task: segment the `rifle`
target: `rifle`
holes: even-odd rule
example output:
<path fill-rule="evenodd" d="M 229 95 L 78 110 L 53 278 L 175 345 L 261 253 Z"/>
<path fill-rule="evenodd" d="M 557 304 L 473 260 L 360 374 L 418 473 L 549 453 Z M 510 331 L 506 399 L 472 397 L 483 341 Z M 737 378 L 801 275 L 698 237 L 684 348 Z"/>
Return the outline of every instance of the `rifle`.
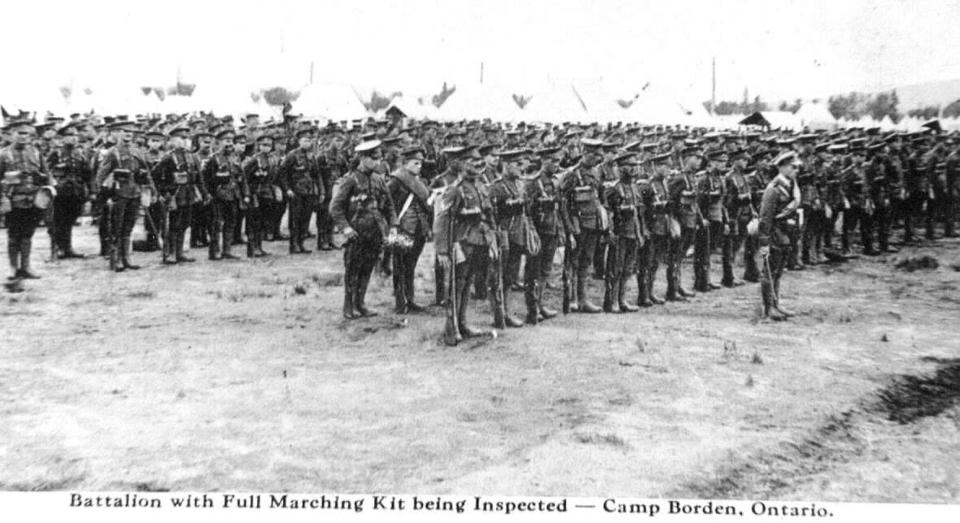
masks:
<path fill-rule="evenodd" d="M 570 312 L 571 293 L 569 275 L 568 262 L 570 254 L 569 242 L 568 244 L 564 246 L 564 253 L 562 263 L 562 310 L 563 314 L 569 314 Z"/>
<path fill-rule="evenodd" d="M 448 256 L 450 260 L 450 266 L 447 290 L 447 312 L 443 338 L 445 343 L 450 346 L 457 345 L 462 338 L 459 329 L 458 318 L 459 304 L 457 299 L 456 280 L 456 270 L 457 258 L 455 250 L 456 244 L 454 240 L 454 221 L 451 214 L 448 227 Z"/>
<path fill-rule="evenodd" d="M 503 273 L 503 251 L 502 246 L 503 242 L 506 238 L 506 234 L 501 234 L 498 228 L 496 235 L 496 248 L 497 256 L 495 260 L 491 260 L 492 266 L 496 280 L 496 288 L 494 294 L 495 305 L 494 316 L 495 326 L 500 329 L 505 329 L 506 325 L 505 296 L 503 286 L 504 286 Z"/>

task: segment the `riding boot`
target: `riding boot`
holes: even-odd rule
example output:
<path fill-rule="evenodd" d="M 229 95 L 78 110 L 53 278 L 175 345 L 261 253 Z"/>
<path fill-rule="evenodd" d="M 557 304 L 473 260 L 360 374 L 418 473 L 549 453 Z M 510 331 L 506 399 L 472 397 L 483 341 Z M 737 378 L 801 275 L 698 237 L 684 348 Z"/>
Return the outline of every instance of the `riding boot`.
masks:
<path fill-rule="evenodd" d="M 358 275 L 355 297 L 355 308 L 362 316 L 366 317 L 377 316 L 378 312 L 372 309 L 367 308 L 365 304 L 365 298 L 370 279 L 370 271 L 366 275 Z"/>
<path fill-rule="evenodd" d="M 29 279 L 39 279 L 40 277 L 30 271 L 30 258 L 32 246 L 32 239 L 26 238 L 21 240 L 20 245 L 20 273 L 21 277 Z"/>
<path fill-rule="evenodd" d="M 537 290 L 538 284 L 535 282 L 529 281 L 524 284 L 524 298 L 526 309 L 526 314 L 525 323 L 536 325 L 538 322 L 538 309 Z"/>
<path fill-rule="evenodd" d="M 540 315 L 545 319 L 550 319 L 555 317 L 558 315 L 558 311 L 550 309 L 543 304 L 543 297 L 545 290 L 545 283 L 541 281 L 537 283 L 536 298 Z"/>
<path fill-rule="evenodd" d="M 15 279 L 20 277 L 20 245 L 18 241 L 11 241 L 8 244 L 8 254 L 9 262 L 13 271 L 13 275 L 9 279 Z"/>
<path fill-rule="evenodd" d="M 231 260 L 240 258 L 231 253 L 231 249 L 234 242 L 234 236 L 232 228 L 224 228 L 223 235 L 222 258 Z"/>

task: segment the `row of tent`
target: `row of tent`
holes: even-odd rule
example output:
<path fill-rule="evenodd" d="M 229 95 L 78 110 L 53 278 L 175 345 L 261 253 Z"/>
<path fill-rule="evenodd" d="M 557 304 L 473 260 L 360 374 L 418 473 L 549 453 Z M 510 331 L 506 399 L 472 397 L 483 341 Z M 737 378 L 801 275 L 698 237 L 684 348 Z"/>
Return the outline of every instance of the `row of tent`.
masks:
<path fill-rule="evenodd" d="M 360 92 L 348 84 L 312 84 L 301 89 L 289 112 L 314 120 L 340 121 L 392 115 L 440 121 L 478 120 L 483 119 L 505 122 L 597 122 L 601 123 L 632 122 L 654 125 L 682 125 L 720 129 L 735 129 L 746 124 L 758 124 L 771 128 L 825 130 L 854 127 L 879 128 L 884 131 L 914 131 L 920 129 L 924 121 L 916 118 L 904 118 L 895 123 L 888 117 L 878 121 L 866 116 L 856 120 L 836 120 L 822 103 L 806 103 L 795 112 L 765 111 L 746 118 L 742 115 L 710 115 L 699 100 L 679 100 L 669 93 L 647 89 L 628 97 L 618 98 L 597 87 L 556 86 L 538 91 L 522 93 L 490 85 L 459 85 L 440 107 L 433 106 L 431 96 L 394 97 L 389 108 L 376 114 L 368 112 Z M 23 110 L 43 114 L 68 115 L 73 113 L 122 114 L 154 114 L 210 112 L 220 115 L 258 114 L 265 119 L 282 119 L 282 108 L 270 105 L 239 89 L 196 87 L 191 96 L 166 96 L 161 99 L 154 91 L 137 88 L 80 90 L 65 97 L 59 89 L 10 91 L 9 86 L 0 87 L 0 105 L 11 111 Z M 946 130 L 960 129 L 960 119 L 940 119 Z"/>

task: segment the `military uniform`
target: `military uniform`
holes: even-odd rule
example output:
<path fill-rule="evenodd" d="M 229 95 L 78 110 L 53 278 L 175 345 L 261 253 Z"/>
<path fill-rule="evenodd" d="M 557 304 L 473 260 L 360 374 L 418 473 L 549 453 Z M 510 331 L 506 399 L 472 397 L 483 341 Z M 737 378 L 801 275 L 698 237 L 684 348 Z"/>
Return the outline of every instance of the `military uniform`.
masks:
<path fill-rule="evenodd" d="M 724 204 L 728 218 L 729 231 L 723 242 L 723 273 L 721 284 L 727 287 L 732 287 L 742 283 L 735 278 L 733 268 L 733 262 L 748 236 L 747 228 L 750 222 L 757 214 L 752 204 L 751 188 L 743 172 L 735 166 L 724 178 Z"/>
<path fill-rule="evenodd" d="M 109 213 L 109 244 L 110 268 L 118 272 L 128 269 L 134 270 L 140 268 L 130 263 L 129 256 L 131 247 L 130 239 L 141 205 L 141 194 L 144 186 L 149 186 L 152 194 L 157 194 L 152 179 L 138 150 L 129 144 L 119 143 L 106 152 L 99 167 L 95 187 L 106 194 Z"/>
<path fill-rule="evenodd" d="M 196 261 L 184 255 L 185 232 L 193 223 L 192 214 L 198 204 L 208 198 L 207 187 L 201 180 L 199 162 L 194 155 L 181 148 L 175 148 L 165 154 L 155 168 L 153 176 L 165 207 L 166 220 L 163 258 L 166 263 L 180 263 Z"/>
<path fill-rule="evenodd" d="M 694 249 L 695 291 L 706 292 L 720 287 L 710 282 L 711 253 L 724 237 L 724 229 L 727 224 L 727 218 L 723 202 L 723 182 L 719 172 L 713 168 L 703 172 L 697 184 L 698 204 L 708 222 L 706 227 L 701 226 L 697 231 Z"/>
<path fill-rule="evenodd" d="M 365 306 L 365 297 L 370 277 L 380 255 L 383 241 L 388 236 L 388 228 L 396 227 L 396 212 L 382 177 L 362 166 L 362 162 L 357 168 L 343 177 L 335 187 L 330 206 L 330 213 L 336 228 L 342 231 L 350 229 L 356 233 L 347 242 L 344 252 L 345 276 L 344 280 L 345 296 L 343 311 L 344 317 L 348 319 L 377 314 Z M 357 152 L 363 155 L 372 154 L 379 146 L 378 142 L 358 145 Z"/>
<path fill-rule="evenodd" d="M 524 190 L 525 199 L 530 203 L 530 217 L 540 239 L 540 252 L 534 256 L 527 256 L 524 271 L 524 285 L 526 295 L 532 290 L 534 299 L 540 318 L 549 319 L 556 316 L 558 312 L 543 305 L 543 298 L 547 283 L 551 275 L 555 255 L 560 243 L 565 241 L 565 232 L 560 210 L 561 198 L 557 182 L 547 170 L 541 169 L 536 176 L 526 182 Z M 530 323 L 533 318 L 526 318 Z"/>
<path fill-rule="evenodd" d="M 213 226 L 212 221 L 212 195 L 206 194 L 210 195 L 199 201 L 193 203 L 191 214 L 190 239 L 190 247 L 195 248 L 209 246 L 210 238 Z M 205 166 L 210 160 L 213 154 L 209 147 L 201 146 L 195 155 L 200 167 L 200 171 L 203 172 Z M 201 183 L 206 191 L 206 184 L 202 177 Z M 206 132 L 201 134 L 209 136 Z"/>
<path fill-rule="evenodd" d="M 247 248 L 247 257 L 262 257 L 267 254 L 263 249 L 263 241 L 269 230 L 269 223 L 270 213 L 282 197 L 279 187 L 279 159 L 270 153 L 257 152 L 245 160 L 242 166 L 245 181 L 250 193 L 250 201 L 245 212 L 246 220 Z M 259 140 L 273 140 L 267 137 Z"/>
<path fill-rule="evenodd" d="M 289 203 L 288 225 L 290 230 L 289 249 L 291 254 L 311 252 L 303 247 L 303 243 L 308 235 L 310 218 L 315 206 L 324 199 L 323 187 L 316 158 L 308 151 L 299 147 L 292 151 L 285 157 L 281 167 L 281 178 Z"/>
<path fill-rule="evenodd" d="M 435 209 L 434 236 L 438 257 L 449 259 L 455 276 L 450 298 L 446 300 L 449 315 L 455 318 L 456 332 L 448 332 L 444 342 L 454 346 L 459 338 L 478 336 L 478 332 L 469 327 L 466 322 L 467 301 L 466 296 L 472 281 L 483 261 L 491 252 L 498 253 L 497 238 L 493 226 L 493 208 L 487 196 L 478 190 L 474 176 L 466 176 L 447 186 Z"/>
<path fill-rule="evenodd" d="M 636 273 L 637 255 L 646 235 L 644 231 L 645 225 L 643 218 L 645 207 L 640 191 L 629 174 L 624 174 L 614 185 L 607 189 L 605 197 L 606 205 L 611 217 L 611 234 L 607 256 L 607 263 L 605 273 L 605 292 L 603 306 L 604 312 L 636 312 L 638 308 L 626 302 L 626 283 Z"/>
<path fill-rule="evenodd" d="M 761 293 L 764 316 L 774 319 L 784 319 L 787 315 L 779 305 L 780 291 L 780 282 L 791 246 L 791 239 L 797 227 L 796 209 L 800 206 L 800 192 L 796 182 L 779 173 L 767 186 L 764 192 L 760 208 L 758 241 L 761 252 Z M 795 155 L 787 154 L 777 161 L 777 165 L 796 159 Z M 763 251 L 768 251 L 764 257 Z"/>
<path fill-rule="evenodd" d="M 693 292 L 688 291 L 682 287 L 682 263 L 685 256 L 695 239 L 697 227 L 701 225 L 702 218 L 697 200 L 697 193 L 692 173 L 680 171 L 668 180 L 668 188 L 673 206 L 673 216 L 680 226 L 680 236 L 671 241 L 669 261 L 667 270 L 669 279 L 673 283 L 668 289 L 667 299 L 672 300 L 680 300 L 694 296 Z"/>
<path fill-rule="evenodd" d="M 668 256 L 671 238 L 670 225 L 672 218 L 672 206 L 669 196 L 669 192 L 662 174 L 655 173 L 645 185 L 642 194 L 648 219 L 648 226 L 650 233 L 650 239 L 641 250 L 640 266 L 642 270 L 638 272 L 638 287 L 642 290 L 637 305 L 646 306 L 665 303 L 654 292 L 654 285 L 659 266 L 662 262 L 669 266 Z M 668 291 L 675 295 L 673 285 L 672 272 L 667 277 Z M 665 154 L 652 159 L 656 162 L 664 162 L 669 158 L 669 154 Z"/>
<path fill-rule="evenodd" d="M 401 167 L 392 173 L 386 184 L 394 206 L 398 211 L 397 230 L 412 241 L 412 245 L 394 253 L 392 274 L 396 307 L 398 314 L 423 309 L 415 301 L 415 272 L 416 266 L 432 227 L 432 207 L 428 202 L 430 198 L 430 192 L 419 176 Z"/>
<path fill-rule="evenodd" d="M 564 270 L 567 270 L 572 284 L 571 290 L 575 295 L 576 306 L 570 310 L 586 313 L 597 313 L 603 310 L 587 300 L 586 287 L 590 269 L 604 225 L 601 218 L 601 208 L 600 199 L 601 182 L 592 169 L 582 166 L 569 171 L 560 181 L 560 190 L 563 201 L 561 206 L 565 230 L 574 241 L 569 253 L 565 256 L 566 262 Z"/>
<path fill-rule="evenodd" d="M 46 165 L 38 149 L 30 144 L 13 143 L 0 151 L 0 175 L 3 185 L 3 197 L 9 200 L 11 208 L 6 217 L 9 262 L 13 271 L 12 279 L 23 278 L 37 278 L 30 270 L 30 259 L 33 235 L 43 216 L 43 211 L 35 206 L 34 201 L 37 192 L 45 185 L 53 185 L 54 181 L 47 171 Z"/>
<path fill-rule="evenodd" d="M 52 152 L 46 161 L 56 179 L 57 195 L 53 202 L 54 217 L 53 222 L 53 237 L 60 258 L 83 258 L 74 251 L 72 243 L 72 233 L 75 222 L 82 215 L 84 206 L 88 199 L 90 182 L 92 182 L 92 173 L 80 147 L 71 145 L 63 145 Z"/>
<path fill-rule="evenodd" d="M 209 260 L 238 259 L 231 252 L 236 223 L 239 218 L 241 202 L 245 202 L 244 207 L 250 203 L 250 192 L 244 178 L 239 157 L 231 151 L 222 148 L 205 162 L 201 176 L 207 191 L 211 196 L 212 226 L 208 254 Z"/>
<path fill-rule="evenodd" d="M 525 233 L 525 222 L 528 218 L 528 203 L 524 197 L 523 190 L 520 181 L 507 173 L 490 185 L 490 199 L 494 212 L 494 223 L 499 236 L 501 274 L 492 273 L 490 286 L 492 306 L 494 313 L 494 325 L 499 328 L 523 326 L 523 322 L 511 316 L 509 310 L 509 295 L 505 292 L 516 284 L 522 256 L 527 248 Z M 527 318 L 535 321 L 537 313 L 534 287 L 524 290 Z M 497 303 L 502 294 L 503 303 Z M 503 317 L 499 316 L 502 309 Z"/>

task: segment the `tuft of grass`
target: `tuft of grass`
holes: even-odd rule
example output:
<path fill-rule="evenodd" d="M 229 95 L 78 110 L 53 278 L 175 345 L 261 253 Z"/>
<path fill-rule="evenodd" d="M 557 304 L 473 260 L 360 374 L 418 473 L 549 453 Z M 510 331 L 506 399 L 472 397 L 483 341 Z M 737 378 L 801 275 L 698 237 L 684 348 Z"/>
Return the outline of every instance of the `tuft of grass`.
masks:
<path fill-rule="evenodd" d="M 579 443 L 608 445 L 620 448 L 626 448 L 628 445 L 624 439 L 612 433 L 598 434 L 600 433 L 590 433 L 586 434 L 582 433 L 576 433 L 575 438 Z"/>
<path fill-rule="evenodd" d="M 751 363 L 754 364 L 761 365 L 763 364 L 763 360 L 759 353 L 755 350 L 751 358 Z"/>
<path fill-rule="evenodd" d="M 634 343 L 637 348 L 638 352 L 643 353 L 647 352 L 646 351 L 646 346 L 644 341 L 639 337 L 637 337 Z"/>
<path fill-rule="evenodd" d="M 152 299 L 156 297 L 156 292 L 152 290 L 139 290 L 137 291 L 133 291 L 127 294 L 127 297 L 134 299 Z"/>
<path fill-rule="evenodd" d="M 754 385 L 754 380 L 752 376 L 753 375 L 748 375 L 745 385 L 747 387 L 753 387 Z"/>
<path fill-rule="evenodd" d="M 723 360 L 736 359 L 739 353 L 736 342 L 732 341 L 724 340 L 722 350 L 721 357 Z"/>
<path fill-rule="evenodd" d="M 307 292 L 307 287 L 305 283 L 301 282 L 297 282 L 293 287 L 294 293 L 298 295 L 305 295 Z"/>

